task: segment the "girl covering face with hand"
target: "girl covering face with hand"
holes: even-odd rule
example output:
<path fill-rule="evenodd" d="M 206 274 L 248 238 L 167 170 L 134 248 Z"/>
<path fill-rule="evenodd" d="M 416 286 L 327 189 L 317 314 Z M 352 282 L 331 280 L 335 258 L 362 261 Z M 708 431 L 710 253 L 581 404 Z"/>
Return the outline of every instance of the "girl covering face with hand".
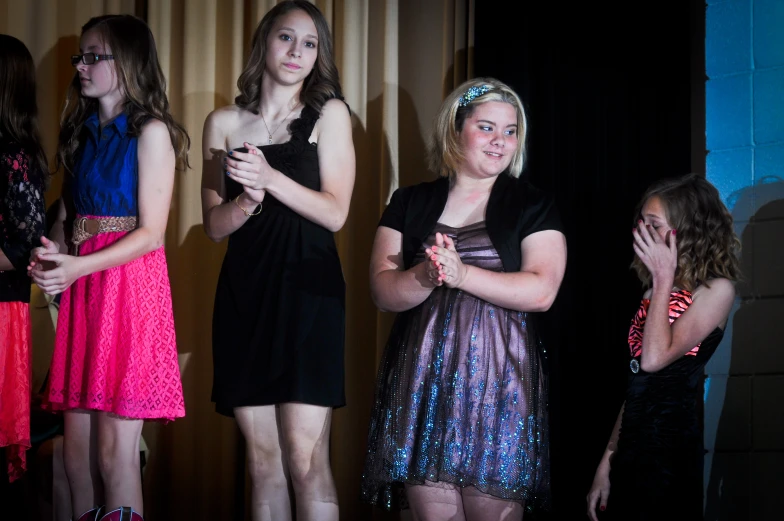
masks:
<path fill-rule="evenodd" d="M 734 283 L 740 276 L 738 257 L 739 242 L 733 230 L 732 217 L 721 201 L 717 190 L 700 175 L 690 174 L 682 177 L 664 180 L 651 186 L 641 200 L 632 234 L 635 257 L 633 265 L 641 281 L 649 287 L 631 324 L 628 339 L 630 358 L 626 398 L 587 497 L 588 515 L 591 519 L 645 520 L 664 519 L 689 520 L 702 519 L 703 497 L 703 430 L 698 406 L 701 399 L 704 368 L 722 339 L 735 294 Z"/>

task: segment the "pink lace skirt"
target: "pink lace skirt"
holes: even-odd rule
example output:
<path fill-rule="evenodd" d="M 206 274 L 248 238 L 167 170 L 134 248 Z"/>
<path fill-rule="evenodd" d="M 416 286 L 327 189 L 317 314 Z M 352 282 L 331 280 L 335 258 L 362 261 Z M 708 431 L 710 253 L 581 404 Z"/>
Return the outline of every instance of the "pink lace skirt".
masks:
<path fill-rule="evenodd" d="M 170 286 L 164 249 L 162 247 L 128 263 L 80 278 L 62 295 L 52 362 L 43 407 L 54 410 L 86 409 L 110 412 L 122 417 L 168 421 L 184 416 L 185 410 L 177 354 Z M 106 247 L 123 237 L 127 232 L 97 234 L 80 245 L 80 255 L 86 255 Z"/>
<path fill-rule="evenodd" d="M 0 447 L 5 447 L 7 459 L 9 480 L 13 481 L 22 476 L 26 468 L 26 451 L 30 446 L 30 413 L 31 407 L 32 355 L 31 324 L 28 304 L 21 302 L 0 302 Z"/>

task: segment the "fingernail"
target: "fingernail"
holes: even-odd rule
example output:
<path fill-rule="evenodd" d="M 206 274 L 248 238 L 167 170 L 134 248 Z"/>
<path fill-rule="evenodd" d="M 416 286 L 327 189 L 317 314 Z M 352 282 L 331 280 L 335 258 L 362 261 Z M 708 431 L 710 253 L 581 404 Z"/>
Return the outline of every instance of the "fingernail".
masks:
<path fill-rule="evenodd" d="M 437 246 L 433 246 L 432 249 L 434 252 L 437 251 L 438 251 L 438 247 Z"/>
<path fill-rule="evenodd" d="M 228 155 L 232 156 L 233 155 L 233 151 L 231 149 L 228 153 Z"/>
<path fill-rule="evenodd" d="M 601 507 L 600 505 L 600 510 L 603 511 L 605 511 L 606 508 L 603 504 Z"/>
<path fill-rule="evenodd" d="M 673 236 L 674 235 L 676 234 L 676 230 L 674 228 L 672 231 Z"/>

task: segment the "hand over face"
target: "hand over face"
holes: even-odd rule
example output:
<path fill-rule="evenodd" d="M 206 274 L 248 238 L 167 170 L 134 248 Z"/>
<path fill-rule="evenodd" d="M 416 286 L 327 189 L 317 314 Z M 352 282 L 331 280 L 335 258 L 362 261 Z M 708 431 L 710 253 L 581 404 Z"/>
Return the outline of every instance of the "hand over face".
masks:
<path fill-rule="evenodd" d="M 658 280 L 663 278 L 671 281 L 674 277 L 678 256 L 674 230 L 668 233 L 665 240 L 654 230 L 640 220 L 637 227 L 633 229 L 633 248 L 637 255 L 650 272 L 653 279 Z"/>

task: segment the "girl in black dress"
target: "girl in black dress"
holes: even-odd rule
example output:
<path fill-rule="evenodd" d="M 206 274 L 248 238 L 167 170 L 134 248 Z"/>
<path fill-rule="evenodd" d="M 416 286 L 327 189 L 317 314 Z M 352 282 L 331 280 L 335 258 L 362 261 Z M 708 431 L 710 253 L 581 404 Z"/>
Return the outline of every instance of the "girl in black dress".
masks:
<path fill-rule="evenodd" d="M 297 0 L 278 3 L 262 20 L 254 35 L 249 61 L 238 81 L 240 93 L 233 105 L 214 110 L 205 121 L 203 137 L 204 166 L 202 196 L 205 233 L 215 241 L 229 238 L 216 292 L 213 322 L 214 381 L 212 398 L 219 413 L 235 417 L 246 440 L 252 487 L 252 519 L 291 520 L 289 483 L 293 488 L 298 520 L 338 520 L 337 496 L 328 456 L 332 409 L 345 405 L 343 356 L 345 317 L 345 285 L 333 235 L 346 221 L 354 181 L 355 164 L 350 113 L 342 97 L 328 26 L 321 12 L 308 1 Z"/>
<path fill-rule="evenodd" d="M 643 283 L 649 287 L 632 322 L 629 335 L 630 358 L 629 381 L 625 401 L 587 497 L 588 515 L 592 520 L 603 519 L 643 520 L 674 519 L 692 520 L 702 519 L 703 430 L 698 411 L 705 366 L 721 340 L 735 296 L 734 282 L 739 278 L 738 239 L 734 232 L 732 217 L 721 201 L 718 191 L 700 175 L 691 174 L 678 178 L 661 181 L 648 189 L 639 206 L 636 225 L 633 230 L 634 267 Z"/>

